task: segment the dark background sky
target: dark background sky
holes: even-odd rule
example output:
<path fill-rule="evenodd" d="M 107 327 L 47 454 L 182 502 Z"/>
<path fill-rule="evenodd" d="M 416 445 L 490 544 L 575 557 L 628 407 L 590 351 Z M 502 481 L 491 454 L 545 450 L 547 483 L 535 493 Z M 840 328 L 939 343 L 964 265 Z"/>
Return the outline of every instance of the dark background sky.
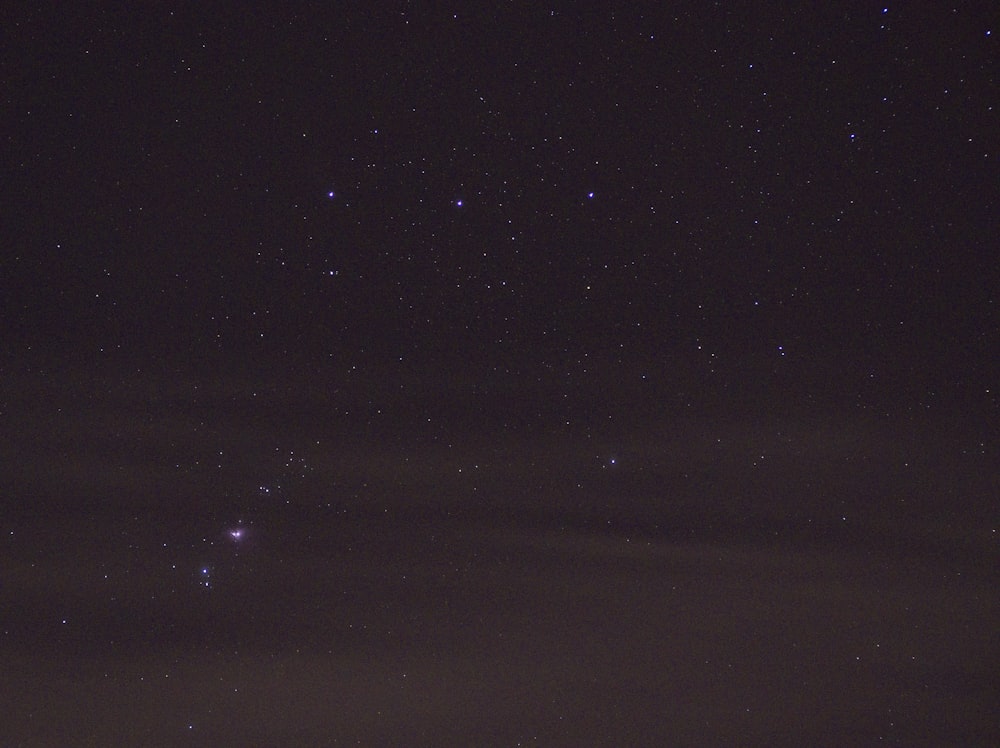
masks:
<path fill-rule="evenodd" d="M 735 379 L 743 358 L 770 359 L 774 368 L 817 357 L 854 362 L 894 385 L 916 376 L 924 389 L 981 397 L 997 342 L 996 270 L 988 245 L 996 229 L 996 64 L 989 17 L 974 8 L 885 8 L 876 4 L 786 11 L 698 4 L 651 10 L 540 8 L 295 7 L 243 13 L 162 5 L 128 13 L 87 9 L 53 16 L 41 10 L 5 18 L 5 187 L 9 212 L 4 301 L 11 351 L 143 363 L 158 355 L 180 366 L 261 357 L 269 367 L 291 355 L 340 367 L 371 357 L 456 357 L 482 375 L 521 360 L 571 369 L 585 353 L 611 363 L 641 356 L 715 354 L 722 374 Z"/>
<path fill-rule="evenodd" d="M 781 7 L 764 3 L 567 4 L 295 3 L 273 7 L 144 3 L 133 8 L 13 6 L 0 11 L 0 197 L 0 452 L 7 620 L 0 652 L 19 678 L 3 703 L 16 714 L 13 744 L 64 743 L 80 692 L 103 693 L 98 722 L 76 734 L 85 740 L 222 745 L 238 714 L 287 691 L 299 733 L 278 713 L 245 724 L 238 744 L 327 744 L 338 738 L 401 744 L 508 744 L 533 736 L 548 744 L 810 743 L 879 740 L 975 744 L 996 739 L 996 560 L 999 364 L 997 11 L 988 3 L 841 3 Z M 841 635 L 883 625 L 898 649 L 857 681 L 837 668 L 872 643 Z M 443 694 L 434 710 L 377 680 L 411 654 L 426 692 Z M 130 696 L 138 680 L 169 668 L 185 687 Z M 337 671 L 340 644 L 379 663 L 372 671 Z M 361 692 L 341 722 L 316 693 Z M 255 696 L 237 703 L 214 691 L 222 673 Z M 659 620 L 679 620 L 675 651 L 660 646 Z M 408 596 L 398 588 L 402 567 L 424 580 Z M 680 617 L 662 599 L 688 583 Z M 726 659 L 748 674 L 717 687 Z M 444 652 L 455 643 L 479 654 L 457 664 Z M 408 647 L 385 633 L 413 623 Z M 371 621 L 363 643 L 339 633 Z M 754 627 L 782 632 L 745 647 Z M 328 601 L 363 587 L 336 615 Z M 375 718 L 388 709 L 418 734 Z M 54 678 L 64 685 L 49 701 L 39 696 Z M 765 715 L 746 723 L 741 699 Z M 120 735 L 100 727 L 129 714 Z M 215 708 L 184 702 L 192 688 Z M 360 567 L 340 564 L 364 546 Z M 452 592 L 466 602 L 444 614 Z"/>

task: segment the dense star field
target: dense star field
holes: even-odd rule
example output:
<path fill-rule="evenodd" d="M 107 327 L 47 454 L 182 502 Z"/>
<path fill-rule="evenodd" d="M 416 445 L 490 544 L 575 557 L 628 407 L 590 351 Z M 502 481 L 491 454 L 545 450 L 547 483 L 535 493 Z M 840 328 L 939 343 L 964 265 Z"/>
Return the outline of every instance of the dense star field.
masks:
<path fill-rule="evenodd" d="M 989 3 L 838 4 L 805 8 L 742 3 L 573 4 L 295 3 L 269 7 L 154 3 L 123 7 L 10 7 L 1 11 L 0 442 L 0 745 L 294 746 L 993 745 L 1000 743 L 998 536 L 1000 525 L 1000 323 L 997 12 Z"/>

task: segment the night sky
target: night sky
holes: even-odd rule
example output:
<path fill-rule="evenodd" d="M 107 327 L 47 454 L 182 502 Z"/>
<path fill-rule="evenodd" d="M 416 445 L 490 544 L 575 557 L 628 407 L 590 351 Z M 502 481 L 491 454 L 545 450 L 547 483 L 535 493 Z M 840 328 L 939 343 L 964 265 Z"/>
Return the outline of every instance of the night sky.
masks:
<path fill-rule="evenodd" d="M 993 3 L 629 3 L 283 3 L 6 6 L 0 13 L 0 745 L 200 746 L 1000 745 L 1000 553 L 1000 138 L 996 9 Z"/>

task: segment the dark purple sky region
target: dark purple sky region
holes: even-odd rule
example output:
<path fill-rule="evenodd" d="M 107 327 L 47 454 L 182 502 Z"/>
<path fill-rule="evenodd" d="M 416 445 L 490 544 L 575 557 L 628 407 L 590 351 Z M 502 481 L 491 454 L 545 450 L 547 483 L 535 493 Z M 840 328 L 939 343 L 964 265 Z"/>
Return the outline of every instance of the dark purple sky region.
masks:
<path fill-rule="evenodd" d="M 992 5 L 561 4 L 186 6 L 159 2 L 129 8 L 17 6 L 0 10 L 2 193 L 0 292 L 0 745 L 425 745 L 997 745 L 997 547 L 1000 447 L 997 14 Z"/>

